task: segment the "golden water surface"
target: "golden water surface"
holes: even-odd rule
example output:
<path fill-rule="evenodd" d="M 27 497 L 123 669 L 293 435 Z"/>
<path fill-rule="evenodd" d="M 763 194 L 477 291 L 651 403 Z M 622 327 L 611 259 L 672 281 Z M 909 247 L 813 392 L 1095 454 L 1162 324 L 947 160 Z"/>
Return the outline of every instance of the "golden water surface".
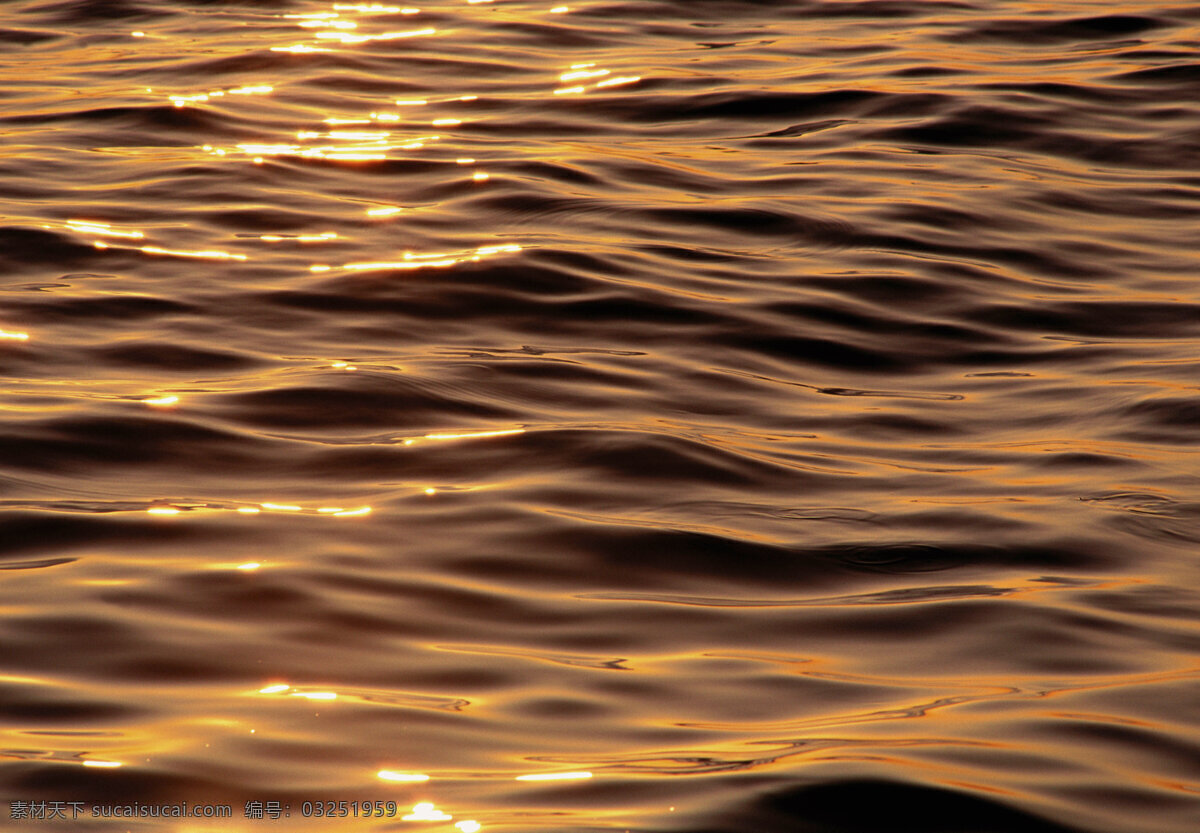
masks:
<path fill-rule="evenodd" d="M 204 831 L 691 831 L 695 833 L 1191 833 L 1200 828 L 1200 60 L 1200 12 L 1168 3 L 870 0 L 435 1 L 412 8 L 388 3 L 9 0 L 0 6 L 0 815 L 10 829 L 200 833 Z"/>

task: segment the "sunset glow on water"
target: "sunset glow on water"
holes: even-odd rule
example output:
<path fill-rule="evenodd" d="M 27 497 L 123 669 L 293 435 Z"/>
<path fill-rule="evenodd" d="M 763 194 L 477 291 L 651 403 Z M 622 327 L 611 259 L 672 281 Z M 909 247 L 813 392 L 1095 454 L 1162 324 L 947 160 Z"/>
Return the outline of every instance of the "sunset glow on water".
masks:
<path fill-rule="evenodd" d="M 0 12 L 0 719 L 0 827 L 108 833 L 425 830 L 446 833 L 1190 833 L 1200 829 L 1200 233 L 1200 13 L 1186 5 L 894 0 L 637 0 L 559 5 L 518 0 L 442 0 L 427 4 L 140 0 L 11 0 Z"/>

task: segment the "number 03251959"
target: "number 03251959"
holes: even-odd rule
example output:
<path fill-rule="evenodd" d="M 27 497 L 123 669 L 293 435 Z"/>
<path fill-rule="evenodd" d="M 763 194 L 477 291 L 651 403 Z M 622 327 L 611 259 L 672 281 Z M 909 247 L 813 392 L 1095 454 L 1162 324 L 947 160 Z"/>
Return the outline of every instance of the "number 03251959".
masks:
<path fill-rule="evenodd" d="M 397 801 L 306 801 L 301 804 L 300 810 L 303 817 L 313 817 L 344 818 L 348 817 L 377 818 L 388 818 L 395 817 L 398 811 Z"/>

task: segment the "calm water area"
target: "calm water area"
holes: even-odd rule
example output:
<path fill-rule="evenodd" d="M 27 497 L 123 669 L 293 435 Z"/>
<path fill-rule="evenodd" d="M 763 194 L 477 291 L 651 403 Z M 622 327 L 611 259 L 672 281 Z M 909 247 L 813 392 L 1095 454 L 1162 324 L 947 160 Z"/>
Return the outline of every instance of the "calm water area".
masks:
<path fill-rule="evenodd" d="M 312 0 L 8 0 L 0 3 L 0 819 L 5 830 L 123 833 L 1019 833 L 1196 833 L 1200 828 L 1200 7 L 1187 3 L 964 0 L 431 0 L 418 6 Z"/>

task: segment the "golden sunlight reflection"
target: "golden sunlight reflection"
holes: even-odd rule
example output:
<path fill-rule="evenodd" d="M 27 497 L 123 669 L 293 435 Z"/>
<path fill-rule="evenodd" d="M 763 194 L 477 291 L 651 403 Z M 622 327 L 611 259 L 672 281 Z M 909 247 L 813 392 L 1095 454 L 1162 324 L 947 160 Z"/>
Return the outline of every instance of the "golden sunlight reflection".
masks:
<path fill-rule="evenodd" d="M 335 701 L 339 698 L 337 692 L 326 690 L 303 690 L 286 683 L 272 683 L 260 689 L 255 693 L 268 696 L 281 695 L 312 701 Z"/>
<path fill-rule="evenodd" d="M 357 14 L 367 18 L 384 15 L 414 15 L 420 12 L 418 8 L 390 6 L 379 4 L 333 4 L 333 11 L 282 15 L 283 19 L 295 20 L 295 25 L 303 29 L 316 30 L 313 35 L 317 42 L 335 41 L 348 46 L 376 41 L 387 41 L 435 34 L 436 30 L 430 27 L 404 31 L 388 31 L 372 34 L 360 34 L 360 21 L 343 18 L 343 13 Z M 307 42 L 283 47 L 272 47 L 272 51 L 299 53 L 326 52 L 330 50 Z"/>
<path fill-rule="evenodd" d="M 398 106 L 406 106 L 410 107 L 425 106 L 432 104 L 447 104 L 457 102 L 469 102 L 478 100 L 478 95 L 467 95 L 447 96 L 436 100 L 426 99 L 397 99 L 393 102 Z M 372 113 L 370 117 L 385 120 L 395 121 L 401 118 L 398 114 L 378 113 Z"/>
<path fill-rule="evenodd" d="M 98 250 L 140 251 L 145 254 L 174 257 L 202 259 L 244 261 L 249 259 L 247 255 L 220 250 L 194 250 L 170 249 L 155 245 L 127 246 L 96 240 L 91 244 Z M 147 234 L 142 230 L 116 227 L 111 223 L 92 220 L 70 219 L 60 225 L 42 224 L 42 228 L 50 229 L 58 228 L 78 234 L 126 240 L 144 240 Z M 303 239 L 324 240 L 330 239 L 330 235 L 337 237 L 333 232 L 315 236 L 295 236 Z M 262 239 L 270 239 L 264 235 Z"/>
<path fill-rule="evenodd" d="M 29 685 L 52 686 L 61 686 L 65 684 L 48 678 L 2 673 L 0 673 L 0 682 L 5 683 L 12 683 Z"/>
<path fill-rule="evenodd" d="M 371 514 L 373 510 L 371 506 L 362 506 L 355 508 L 346 508 L 339 506 L 323 506 L 316 508 L 305 508 L 297 505 L 272 503 L 268 502 L 250 506 L 232 506 L 216 504 L 179 502 L 167 504 L 163 503 L 150 506 L 145 510 L 150 515 L 171 517 L 184 513 L 207 512 L 232 512 L 245 515 L 259 515 L 264 513 L 281 513 L 295 515 L 327 517 L 362 517 Z"/>
<path fill-rule="evenodd" d="M 431 27 L 402 31 L 388 31 L 371 34 L 360 34 L 360 22 L 344 18 L 343 13 L 357 14 L 367 18 L 384 15 L 414 15 L 420 12 L 418 8 L 389 6 L 378 4 L 334 4 L 333 11 L 282 15 L 284 19 L 293 20 L 299 28 L 317 30 L 313 34 L 318 41 L 334 41 L 351 45 L 377 41 L 385 41 L 436 34 L 436 30 Z M 307 44 L 296 44 L 289 47 L 273 47 L 274 51 L 306 52 L 311 51 L 325 51 Z"/>
<path fill-rule="evenodd" d="M 170 250 L 155 246 L 144 246 L 139 249 L 144 253 L 188 258 L 192 258 L 245 261 L 249 258 L 246 255 L 215 250 L 190 251 L 186 250 Z"/>
<path fill-rule="evenodd" d="M 606 76 L 610 74 L 610 70 L 594 70 L 581 68 L 560 74 L 560 80 L 565 82 L 581 79 Z M 579 65 L 582 66 L 595 66 L 593 65 Z"/>
<path fill-rule="evenodd" d="M 465 821 L 456 822 L 455 827 L 463 833 L 477 833 L 482 829 L 482 825 L 476 821 L 472 820 L 463 820 Z"/>
<path fill-rule="evenodd" d="M 469 439 L 515 435 L 525 433 L 525 429 L 508 429 L 492 431 L 453 433 L 434 433 L 424 435 L 423 439 L 436 440 L 446 440 Z"/>
<path fill-rule="evenodd" d="M 315 47 L 305 44 L 295 44 L 290 46 L 280 47 L 271 47 L 271 51 L 297 53 L 307 53 L 332 52 L 333 50 Z"/>
<path fill-rule="evenodd" d="M 114 237 L 133 239 L 140 239 L 145 237 L 143 232 L 135 230 L 122 230 L 113 228 L 111 224 L 92 221 L 76 220 L 68 220 L 65 227 L 77 232 Z"/>
<path fill-rule="evenodd" d="M 549 781 L 572 780 L 585 780 L 593 777 L 593 773 L 586 771 L 578 771 L 574 772 L 548 773 L 530 774 L 518 776 L 514 780 L 521 781 Z"/>
<path fill-rule="evenodd" d="M 179 403 L 180 398 L 174 394 L 141 400 L 145 404 L 154 407 L 170 407 Z"/>
<path fill-rule="evenodd" d="M 413 437 L 405 438 L 401 441 L 404 446 L 412 446 L 424 441 L 449 441 L 483 439 L 524 434 L 527 430 L 521 427 L 514 429 L 504 429 L 489 431 L 465 432 L 440 432 L 426 434 L 420 437 Z M 426 494 L 434 494 L 436 489 L 428 488 L 424 490 Z"/>
<path fill-rule="evenodd" d="M 397 135 L 386 129 L 369 129 L 373 127 L 397 127 L 407 120 L 399 113 L 375 111 L 368 114 L 331 114 L 321 119 L 331 130 L 301 130 L 285 138 L 245 142 L 230 146 L 203 145 L 203 150 L 214 157 L 247 159 L 258 166 L 273 158 L 293 158 L 352 163 L 378 162 L 394 158 L 394 152 L 420 150 L 443 138 L 438 135 Z M 349 46 L 379 41 L 389 41 L 430 36 L 439 33 L 434 27 L 370 32 L 365 30 L 373 17 L 388 15 L 411 15 L 419 13 L 420 9 L 377 4 L 333 4 L 331 11 L 279 15 L 308 31 L 311 41 L 271 48 L 276 51 L 299 53 L 331 51 L 329 45 Z M 273 91 L 268 84 L 225 90 L 214 90 L 187 95 L 169 96 L 178 105 L 208 101 L 219 95 Z M 394 100 L 398 108 L 477 101 L 479 95 L 465 94 L 444 97 Z M 420 123 L 427 127 L 455 127 L 463 124 L 465 120 L 454 114 L 440 114 Z M 403 210 L 400 206 L 383 205 L 366 210 L 369 217 L 389 217 Z M 472 177 L 475 182 L 487 181 L 489 174 L 477 171 Z M 471 164 L 460 159 L 456 164 Z"/>
<path fill-rule="evenodd" d="M 429 28 L 397 32 L 389 32 L 376 35 L 367 35 L 351 34 L 340 31 L 327 31 L 317 32 L 315 36 L 320 40 L 336 40 L 344 44 L 358 44 L 376 41 L 387 41 L 415 37 L 428 36 L 436 34 L 437 29 Z"/>
<path fill-rule="evenodd" d="M 103 768 L 118 768 L 124 765 L 120 762 L 103 760 L 82 760 L 82 765 L 86 767 Z"/>
<path fill-rule="evenodd" d="M 293 143 L 242 143 L 233 148 L 222 148 L 206 145 L 202 149 L 211 155 L 222 157 L 235 153 L 251 157 L 259 163 L 267 157 L 290 157 L 339 161 L 381 161 L 389 158 L 388 152 L 395 150 L 416 150 L 424 148 L 427 143 L 438 141 L 440 136 L 418 136 L 398 142 L 389 141 L 390 133 L 383 131 L 331 131 L 325 134 L 315 131 L 299 131 L 295 137 L 300 141 L 326 139 L 345 144 L 304 145 Z"/>
<path fill-rule="evenodd" d="M 4 339 L 21 341 L 25 341 L 29 339 L 29 333 L 18 331 L 11 331 L 0 329 L 0 339 Z"/>
<path fill-rule="evenodd" d="M 390 770 L 381 770 L 376 774 L 379 779 L 391 782 L 408 783 L 422 783 L 430 780 L 430 776 L 425 774 L 418 773 L 402 772 Z"/>
<path fill-rule="evenodd" d="M 350 21 L 344 21 L 332 19 L 327 19 L 323 20 L 306 20 L 299 23 L 298 25 L 304 28 L 318 28 L 323 26 L 338 29 L 352 29 L 357 28 L 357 23 Z"/>
<path fill-rule="evenodd" d="M 415 269 L 429 267 L 446 268 L 462 262 L 476 262 L 485 258 L 501 254 L 521 251 L 522 247 L 515 244 L 487 245 L 463 252 L 452 252 L 421 255 L 405 252 L 400 261 L 386 261 L 351 263 L 335 266 L 324 264 L 314 264 L 309 270 L 315 273 L 323 273 L 338 269 L 349 271 L 371 271 L 395 269 Z"/>
<path fill-rule="evenodd" d="M 381 142 L 389 137 L 391 134 L 385 131 L 331 131 L 326 134 L 327 138 L 338 140 L 376 142 Z M 298 138 L 319 138 L 321 134 L 303 133 L 298 134 Z"/>
<path fill-rule="evenodd" d="M 429 802 L 423 802 L 414 805 L 412 813 L 401 817 L 405 821 L 449 821 L 453 817 L 437 809 L 433 803 Z"/>
<path fill-rule="evenodd" d="M 345 11 L 350 11 L 365 14 L 404 14 L 409 15 L 419 13 L 420 10 L 415 8 L 406 8 L 376 4 L 367 5 L 365 4 L 334 4 L 333 8 L 338 12 Z"/>
<path fill-rule="evenodd" d="M 604 88 L 632 83 L 642 80 L 640 76 L 621 76 L 598 82 L 595 86 L 598 88 Z"/>
<path fill-rule="evenodd" d="M 77 233 L 107 237 L 127 239 L 142 239 L 146 236 L 142 231 L 134 229 L 122 229 L 114 227 L 111 223 L 89 220 L 79 220 L 71 219 L 62 224 L 59 228 Z M 51 229 L 57 227 L 50 224 L 42 224 L 42 228 Z"/>
<path fill-rule="evenodd" d="M 290 696 L 314 700 L 332 701 L 337 699 L 337 695 L 335 692 L 321 691 L 315 692 L 292 692 Z"/>
<path fill-rule="evenodd" d="M 582 94 L 590 90 L 609 88 L 634 83 L 641 80 L 641 76 L 622 76 L 610 77 L 611 71 L 607 69 L 597 68 L 595 62 L 572 64 L 568 69 L 559 75 L 559 82 L 570 85 L 553 90 L 553 95 L 567 95 Z M 577 83 L 581 81 L 593 83 Z"/>
<path fill-rule="evenodd" d="M 249 85 L 235 88 L 211 90 L 205 93 L 183 94 L 173 94 L 166 97 L 177 107 L 182 107 L 196 103 L 207 102 L 215 98 L 220 98 L 226 95 L 252 95 L 267 94 L 274 91 L 274 87 L 270 85 Z"/>
<path fill-rule="evenodd" d="M 282 234 L 269 234 L 259 235 L 258 239 L 269 242 L 291 241 L 296 242 L 325 242 L 338 238 L 338 233 L 330 231 L 318 234 L 300 235 Z"/>

